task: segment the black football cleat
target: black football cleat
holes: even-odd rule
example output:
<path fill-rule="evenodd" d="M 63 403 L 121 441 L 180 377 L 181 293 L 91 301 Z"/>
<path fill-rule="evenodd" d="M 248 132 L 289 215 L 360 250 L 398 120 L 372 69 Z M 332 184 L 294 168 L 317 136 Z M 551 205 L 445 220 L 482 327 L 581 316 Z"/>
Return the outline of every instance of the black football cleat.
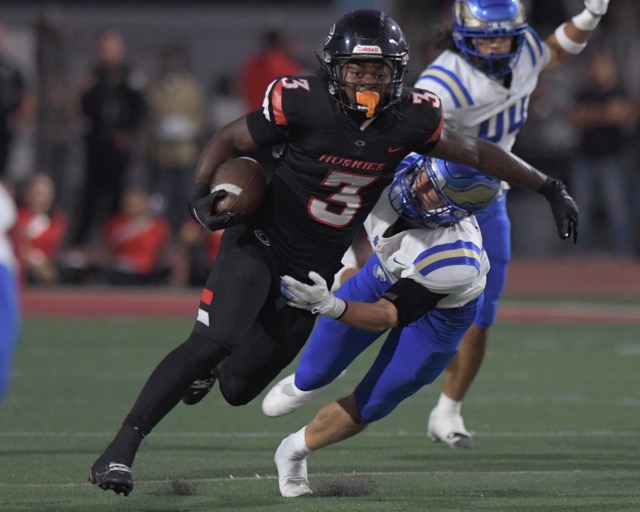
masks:
<path fill-rule="evenodd" d="M 133 483 L 131 469 L 127 466 L 120 463 L 111 462 L 104 465 L 94 465 L 89 472 L 88 481 L 104 490 L 112 490 L 118 495 L 122 493 L 125 497 L 133 490 Z"/>
<path fill-rule="evenodd" d="M 182 399 L 182 402 L 188 405 L 194 405 L 200 402 L 211 390 L 217 379 L 217 377 L 212 370 L 210 378 L 208 378 L 195 380 L 190 386 Z"/>

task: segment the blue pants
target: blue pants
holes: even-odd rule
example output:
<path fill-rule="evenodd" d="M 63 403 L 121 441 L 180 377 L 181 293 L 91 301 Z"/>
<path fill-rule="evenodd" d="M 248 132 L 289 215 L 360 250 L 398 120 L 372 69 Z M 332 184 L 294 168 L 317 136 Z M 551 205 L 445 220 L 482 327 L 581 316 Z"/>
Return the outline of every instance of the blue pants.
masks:
<path fill-rule="evenodd" d="M 20 314 L 18 297 L 17 282 L 15 274 L 5 266 L 0 263 L 0 402 L 2 402 L 10 384 L 13 357 L 18 339 L 20 323 Z"/>
<path fill-rule="evenodd" d="M 395 328 L 390 331 L 374 363 L 355 390 L 356 404 L 361 420 L 368 423 L 376 421 L 388 415 L 405 399 L 436 379 L 447 366 L 457 351 L 461 338 L 472 322 L 476 314 L 478 305 L 482 301 L 477 299 L 460 308 L 432 310 L 419 320 L 403 328 Z M 296 386 L 304 390 L 316 389 L 332 381 L 361 353 L 379 337 L 380 333 L 361 330 L 326 317 L 320 317 L 306 345 L 296 372 Z M 346 282 L 335 294 L 342 299 L 364 302 L 376 302 L 392 283 L 382 270 L 375 253 L 369 259 L 361 271 Z"/>
<path fill-rule="evenodd" d="M 507 277 L 507 269 L 511 256 L 510 220 L 507 213 L 506 203 L 507 191 L 505 190 L 500 195 L 489 207 L 476 215 L 483 239 L 483 245 L 490 262 L 490 269 L 488 273 L 483 302 L 473 323 L 479 327 L 485 329 L 491 326 L 495 321 L 499 302 L 504 289 Z"/>

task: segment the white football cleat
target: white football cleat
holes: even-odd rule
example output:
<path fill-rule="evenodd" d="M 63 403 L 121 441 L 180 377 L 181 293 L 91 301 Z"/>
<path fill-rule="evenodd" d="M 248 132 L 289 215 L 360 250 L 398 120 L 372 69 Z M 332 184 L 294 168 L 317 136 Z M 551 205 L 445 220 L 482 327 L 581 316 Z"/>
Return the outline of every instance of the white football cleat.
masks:
<path fill-rule="evenodd" d="M 465 428 L 462 416 L 458 413 L 434 408 L 430 414 L 427 433 L 430 439 L 435 442 L 441 442 L 452 448 L 463 448 L 472 449 L 477 447 L 477 444 L 469 431 Z"/>
<path fill-rule="evenodd" d="M 307 470 L 307 454 L 301 454 L 296 452 L 292 439 L 294 433 L 283 440 L 276 451 L 274 460 L 276 464 L 279 478 L 279 488 L 280 492 L 283 497 L 298 497 L 313 494 L 309 486 Z"/>
<path fill-rule="evenodd" d="M 277 417 L 292 413 L 298 408 L 310 401 L 312 397 L 335 382 L 345 374 L 345 369 L 338 377 L 328 384 L 317 389 L 308 391 L 303 391 L 296 387 L 295 382 L 295 374 L 291 374 L 281 380 L 271 388 L 265 397 L 262 402 L 262 410 L 265 415 L 271 417 Z"/>

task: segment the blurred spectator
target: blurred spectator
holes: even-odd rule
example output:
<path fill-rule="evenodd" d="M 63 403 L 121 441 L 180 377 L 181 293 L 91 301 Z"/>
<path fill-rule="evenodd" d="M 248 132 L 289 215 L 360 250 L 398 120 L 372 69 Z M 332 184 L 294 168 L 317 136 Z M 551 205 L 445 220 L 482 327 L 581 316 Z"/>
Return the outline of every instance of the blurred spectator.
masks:
<path fill-rule="evenodd" d="M 37 173 L 29 179 L 19 200 L 17 221 L 11 232 L 21 269 L 23 280 L 29 283 L 54 283 L 59 281 L 58 258 L 66 233 L 67 221 L 66 216 L 56 205 L 56 191 L 52 179 L 44 173 Z"/>
<path fill-rule="evenodd" d="M 0 178 L 6 178 L 7 167 L 12 141 L 20 126 L 18 115 L 25 106 L 26 97 L 24 78 L 22 73 L 17 66 L 5 53 L 5 27 L 0 24 Z"/>
<path fill-rule="evenodd" d="M 8 232 L 16 220 L 16 208 L 14 200 L 1 180 L 0 182 L 0 402 L 3 401 L 10 383 L 12 363 L 16 345 L 18 341 L 21 318 L 19 304 L 18 281 L 16 274 L 16 265 L 14 253 Z"/>
<path fill-rule="evenodd" d="M 537 86 L 531 94 L 526 121 L 516 139 L 513 152 L 537 168 L 544 169 L 546 174 L 569 182 L 571 161 L 575 153 L 577 142 L 576 132 L 568 118 L 568 111 L 575 96 L 576 71 L 583 68 L 583 63 L 578 59 L 570 61 L 551 73 L 541 73 Z M 538 198 L 527 193 L 519 187 L 514 187 L 509 192 L 507 206 L 511 223 L 512 256 L 531 258 L 574 253 L 577 248 L 564 244 L 548 226 L 545 207 L 538 202 Z M 570 193 L 574 189 L 569 185 Z"/>
<path fill-rule="evenodd" d="M 246 112 L 260 108 L 263 102 L 268 85 L 278 76 L 304 74 L 305 71 L 299 60 L 295 59 L 292 41 L 282 32 L 276 29 L 269 29 L 262 34 L 262 42 L 260 50 L 244 61 L 239 76 L 239 87 L 243 98 Z M 272 148 L 264 147 L 248 153 L 245 155 L 257 159 L 261 163 L 269 180 L 277 165 L 277 161 L 285 147 L 281 145 Z"/>
<path fill-rule="evenodd" d="M 595 249 L 594 232 L 597 227 L 598 206 L 602 206 L 606 221 L 606 232 L 616 257 L 631 257 L 634 253 L 631 199 L 627 193 L 630 181 L 625 164 L 631 134 L 637 119 L 637 107 L 626 91 L 619 83 L 616 65 L 612 56 L 605 47 L 597 47 L 591 52 L 588 67 L 588 80 L 583 90 L 579 92 L 569 113 L 571 121 L 579 132 L 581 140 L 578 153 L 573 161 L 570 184 L 573 196 L 579 206 L 582 226 L 578 243 L 584 253 Z"/>
<path fill-rule="evenodd" d="M 85 120 L 85 157 L 86 161 L 84 183 L 79 200 L 80 204 L 76 218 L 77 225 L 71 240 L 72 245 L 83 245 L 90 241 L 90 237 L 98 232 L 105 219 L 118 211 L 126 180 L 136 134 L 141 125 L 146 108 L 146 103 L 143 89 L 145 77 L 138 71 L 134 71 L 125 60 L 125 44 L 120 34 L 113 30 L 106 30 L 99 35 L 96 48 L 97 63 L 85 80 L 80 96 L 81 110 Z"/>
<path fill-rule="evenodd" d="M 63 24 L 61 16 L 44 8 L 36 27 L 37 44 L 36 49 L 37 81 L 37 116 L 36 161 L 33 167 L 51 176 L 56 190 L 56 201 L 65 212 L 69 212 L 73 197 L 73 191 L 69 184 L 71 176 L 71 142 L 78 139 L 79 122 L 74 116 L 74 95 L 69 82 L 70 55 L 72 47 L 70 38 Z"/>
<path fill-rule="evenodd" d="M 529 22 L 536 27 L 539 33 L 550 33 L 560 24 L 569 18 L 569 12 L 565 5 L 566 2 L 555 0 L 532 0 L 524 2 L 529 14 Z"/>
<path fill-rule="evenodd" d="M 126 285 L 158 284 L 166 282 L 170 273 L 170 268 L 167 264 L 167 252 L 170 235 L 169 225 L 165 218 L 150 211 L 148 194 L 139 187 L 130 186 L 125 192 L 122 203 L 122 210 L 108 220 L 105 229 L 106 260 L 103 268 L 107 283 Z"/>
<path fill-rule="evenodd" d="M 575 77 L 578 63 L 571 61 L 552 73 L 544 73 L 540 75 L 537 86 L 531 94 L 529 103 L 527 119 L 516 140 L 513 151 L 533 165 L 554 177 L 566 180 L 570 177 L 568 169 L 578 141 L 575 130 L 568 118 L 568 111 L 575 96 Z M 518 194 L 518 190 L 513 189 L 510 193 Z"/>
<path fill-rule="evenodd" d="M 246 108 L 249 112 L 261 107 L 267 87 L 278 76 L 302 74 L 303 68 L 293 55 L 291 44 L 288 38 L 281 31 L 272 28 L 262 35 L 262 46 L 260 50 L 245 61 L 240 72 L 240 85 Z"/>
<path fill-rule="evenodd" d="M 220 230 L 212 232 L 207 230 L 192 219 L 188 219 L 182 227 L 180 237 L 179 261 L 175 263 L 179 266 L 178 273 L 181 275 L 179 283 L 199 287 L 204 286 L 208 275 L 220 249 L 221 238 L 224 230 Z"/>
<path fill-rule="evenodd" d="M 153 200 L 159 203 L 158 211 L 164 211 L 171 227 L 172 234 L 177 238 L 181 227 L 188 216 L 187 202 L 193 183 L 194 168 L 200 149 L 200 144 L 206 117 L 206 103 L 203 91 L 197 79 L 188 69 L 185 50 L 177 46 L 169 46 L 162 51 L 158 74 L 152 82 L 149 89 L 149 128 L 147 149 Z"/>
<path fill-rule="evenodd" d="M 209 120 L 211 135 L 223 126 L 241 117 L 245 112 L 245 106 L 244 101 L 240 94 L 239 89 L 233 80 L 227 75 L 218 78 L 209 92 Z"/>

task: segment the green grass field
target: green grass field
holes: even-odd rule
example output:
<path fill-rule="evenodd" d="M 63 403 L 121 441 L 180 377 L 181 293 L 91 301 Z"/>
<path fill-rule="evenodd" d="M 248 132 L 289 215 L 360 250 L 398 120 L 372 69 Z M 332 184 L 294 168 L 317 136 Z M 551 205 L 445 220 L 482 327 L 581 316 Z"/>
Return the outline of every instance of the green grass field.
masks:
<path fill-rule="evenodd" d="M 500 324 L 495 327 L 489 355 L 463 410 L 468 428 L 476 432 L 479 448 L 472 451 L 450 450 L 425 437 L 427 415 L 439 392 L 440 380 L 403 403 L 393 415 L 371 426 L 364 434 L 314 454 L 309 460 L 310 480 L 315 496 L 289 500 L 279 496 L 273 454 L 282 437 L 304 425 L 322 404 L 350 390 L 374 355 L 366 353 L 335 386 L 292 415 L 275 419 L 262 417 L 259 400 L 240 409 L 227 406 L 216 391 L 196 407 L 178 406 L 143 444 L 134 467 L 135 490 L 127 498 L 97 489 L 86 482 L 87 469 L 111 439 L 150 371 L 164 354 L 188 334 L 192 320 L 65 319 L 26 318 L 15 365 L 13 385 L 0 411 L 0 510 L 44 512 L 131 511 L 262 511 L 368 511 L 439 511 L 616 512 L 640 510 L 640 341 L 637 324 Z"/>

